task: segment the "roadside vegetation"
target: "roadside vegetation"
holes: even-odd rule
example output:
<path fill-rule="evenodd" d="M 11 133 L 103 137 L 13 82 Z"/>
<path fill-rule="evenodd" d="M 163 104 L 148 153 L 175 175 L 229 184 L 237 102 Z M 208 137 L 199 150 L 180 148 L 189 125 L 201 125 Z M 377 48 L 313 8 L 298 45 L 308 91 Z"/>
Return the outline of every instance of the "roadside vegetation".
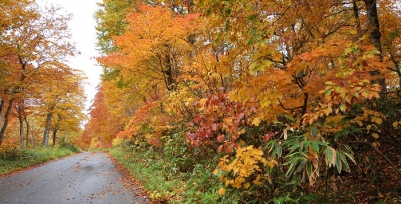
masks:
<path fill-rule="evenodd" d="M 66 143 L 61 143 L 60 145 L 54 146 L 40 146 L 30 149 L 21 149 L 13 145 L 6 145 L 0 146 L 0 176 L 19 170 L 49 161 L 58 158 L 64 157 L 81 151 L 81 149 L 72 144 Z"/>
<path fill-rule="evenodd" d="M 217 193 L 221 185 L 217 177 L 213 175 L 212 170 L 217 163 L 217 157 L 214 161 L 206 160 L 196 160 L 186 153 L 185 147 L 177 145 L 172 147 L 167 147 L 160 151 L 155 151 L 154 147 L 148 146 L 144 143 L 137 145 L 131 140 L 117 147 L 111 148 L 109 152 L 115 158 L 123 165 L 138 182 L 142 184 L 143 189 L 148 192 L 148 196 L 153 202 L 160 203 L 168 202 L 171 203 L 218 203 L 221 198 Z M 183 153 L 179 158 L 174 154 L 179 152 Z"/>
<path fill-rule="evenodd" d="M 182 203 L 401 203 L 401 99 L 401 11 L 397 0 L 376 1 L 372 0 L 272 1 L 225 1 L 215 0 L 193 1 L 140 1 L 104 0 L 95 15 L 98 33 L 98 45 L 102 55 L 96 59 L 105 69 L 89 113 L 90 117 L 81 138 L 84 146 L 95 148 L 118 146 L 122 149 L 113 150 L 140 181 L 153 199 L 161 202 Z"/>

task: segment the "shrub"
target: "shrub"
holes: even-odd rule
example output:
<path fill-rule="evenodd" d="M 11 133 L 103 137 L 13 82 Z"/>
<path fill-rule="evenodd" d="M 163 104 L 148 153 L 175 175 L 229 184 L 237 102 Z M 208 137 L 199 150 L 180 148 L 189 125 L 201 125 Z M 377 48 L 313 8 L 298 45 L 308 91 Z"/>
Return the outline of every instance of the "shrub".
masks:
<path fill-rule="evenodd" d="M 0 146 L 0 159 L 5 160 L 14 161 L 19 160 L 23 157 L 25 156 L 24 152 L 20 151 L 17 147 L 18 146 L 12 145 L 6 145 L 4 146 Z"/>
<path fill-rule="evenodd" d="M 79 147 L 72 143 L 68 142 L 63 138 L 60 140 L 59 147 L 60 148 L 65 148 L 73 152 L 82 152 L 82 148 L 81 150 Z"/>

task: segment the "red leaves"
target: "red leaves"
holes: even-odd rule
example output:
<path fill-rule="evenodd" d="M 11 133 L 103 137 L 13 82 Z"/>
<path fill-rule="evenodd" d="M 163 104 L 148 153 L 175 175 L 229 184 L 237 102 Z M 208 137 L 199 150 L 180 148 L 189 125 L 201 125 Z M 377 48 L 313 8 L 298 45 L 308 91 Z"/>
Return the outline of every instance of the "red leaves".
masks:
<path fill-rule="evenodd" d="M 200 115 L 196 115 L 194 119 L 192 120 L 196 123 L 198 123 L 200 119 Z"/>
<path fill-rule="evenodd" d="M 217 139 L 218 142 L 221 143 L 224 141 L 224 134 L 218 134 Z"/>
<path fill-rule="evenodd" d="M 214 123 L 212 125 L 212 130 L 215 131 L 217 130 L 217 125 L 218 124 Z"/>
<path fill-rule="evenodd" d="M 240 113 L 236 114 L 236 118 L 238 124 L 240 120 L 244 117 L 244 113 Z"/>
<path fill-rule="evenodd" d="M 269 131 L 269 132 L 265 134 L 262 136 L 262 140 L 265 142 L 269 141 L 271 138 L 277 134 L 279 133 L 277 132 Z"/>
<path fill-rule="evenodd" d="M 218 149 L 218 151 L 231 152 L 234 147 L 238 146 L 238 141 L 237 140 L 240 136 L 240 127 L 246 123 L 245 118 L 245 110 L 243 104 L 231 102 L 228 98 L 228 94 L 224 93 L 225 94 L 210 95 L 207 99 L 204 106 L 202 107 L 203 111 L 195 116 L 193 120 L 187 125 L 192 129 L 186 133 L 187 141 L 194 146 L 198 147 L 203 144 L 205 145 L 212 144 L 216 142 L 223 143 Z"/>

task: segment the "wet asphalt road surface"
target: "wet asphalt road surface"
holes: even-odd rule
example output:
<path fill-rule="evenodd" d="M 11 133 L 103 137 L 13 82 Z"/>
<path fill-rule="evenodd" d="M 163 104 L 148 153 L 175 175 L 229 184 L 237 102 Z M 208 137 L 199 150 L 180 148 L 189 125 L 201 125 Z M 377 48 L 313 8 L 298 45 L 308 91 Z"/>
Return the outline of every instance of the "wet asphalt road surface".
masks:
<path fill-rule="evenodd" d="M 122 182 L 128 182 L 123 179 L 123 174 L 116 169 L 113 163 L 106 153 L 99 152 L 95 153 L 88 152 L 84 152 L 40 166 L 31 170 L 0 178 L 0 204 L 8 204 L 22 203 L 33 204 L 92 203 L 110 203 L 114 204 L 135 203 L 149 203 L 146 197 L 142 196 L 140 190 L 129 187 Z"/>

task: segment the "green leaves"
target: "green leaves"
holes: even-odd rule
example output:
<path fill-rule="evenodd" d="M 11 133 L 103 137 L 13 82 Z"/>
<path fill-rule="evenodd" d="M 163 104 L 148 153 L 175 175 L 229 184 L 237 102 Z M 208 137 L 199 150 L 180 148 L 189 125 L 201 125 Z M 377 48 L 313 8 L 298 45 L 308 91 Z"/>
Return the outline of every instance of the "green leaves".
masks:
<path fill-rule="evenodd" d="M 309 181 L 313 184 L 319 173 L 319 168 L 318 161 L 324 158 L 325 164 L 329 167 L 335 167 L 340 172 L 343 170 L 350 171 L 349 165 L 348 161 L 356 162 L 351 152 L 349 147 L 345 145 L 343 149 L 336 149 L 325 142 L 306 140 L 305 135 L 291 135 L 288 139 L 282 142 L 281 141 L 273 140 L 269 141 L 264 148 L 270 149 L 271 156 L 272 158 L 281 157 L 285 151 L 285 157 L 286 162 L 284 163 L 288 168 L 285 174 L 288 177 L 301 172 L 305 171 L 309 177 Z M 311 134 L 316 135 L 316 128 L 311 128 Z"/>
<path fill-rule="evenodd" d="M 267 71 L 270 67 L 272 64 L 273 63 L 269 60 L 255 60 L 257 61 L 253 61 L 250 66 L 251 73 L 255 73 L 254 74 L 260 71 Z"/>
<path fill-rule="evenodd" d="M 338 163 L 336 163 L 337 159 L 337 154 L 335 149 L 329 146 L 328 146 L 325 151 L 325 161 L 326 163 L 329 167 L 334 166 Z"/>

